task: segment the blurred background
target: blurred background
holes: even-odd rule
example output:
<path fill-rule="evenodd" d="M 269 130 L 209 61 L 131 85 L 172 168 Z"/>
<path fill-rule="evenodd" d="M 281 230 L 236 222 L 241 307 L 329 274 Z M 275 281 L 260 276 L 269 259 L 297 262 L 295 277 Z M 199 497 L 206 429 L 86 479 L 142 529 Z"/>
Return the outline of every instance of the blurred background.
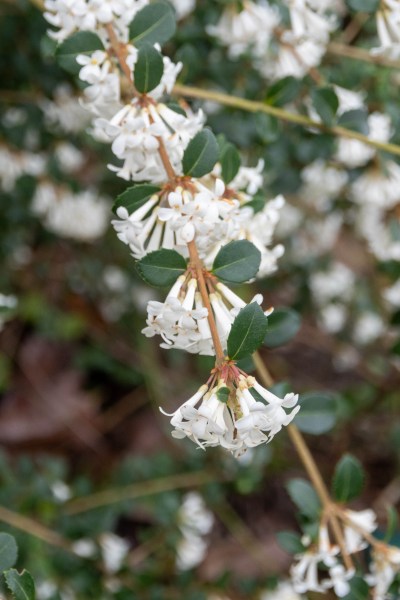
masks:
<path fill-rule="evenodd" d="M 292 558 L 278 543 L 276 534 L 285 530 L 297 531 L 296 510 L 284 487 L 288 480 L 305 474 L 285 432 L 237 461 L 220 449 L 198 450 L 191 442 L 171 439 L 169 421 L 158 412 L 160 405 L 171 412 L 205 381 L 213 360 L 158 348 L 158 340 L 143 337 L 147 301 L 163 298 L 163 292 L 147 287 L 138 276 L 128 248 L 119 242 L 110 225 L 112 202 L 127 186 L 105 166 L 113 160 L 108 146 L 95 142 L 88 132 L 90 118 L 78 102 L 79 84 L 55 64 L 54 43 L 46 34 L 47 25 L 39 8 L 26 0 L 4 1 L 0 4 L 0 184 L 0 530 L 14 534 L 19 546 L 18 568 L 27 567 L 36 580 L 38 600 L 106 599 L 218 599 L 269 598 L 278 580 L 285 579 Z M 206 102 L 209 126 L 240 147 L 246 164 L 255 166 L 260 157 L 265 161 L 265 198 L 283 193 L 287 201 L 273 242 L 286 246 L 276 274 L 238 291 L 247 300 L 261 290 L 267 305 L 279 308 L 261 353 L 275 379 L 299 393 L 322 391 L 336 407 L 322 427 L 308 428 L 307 441 L 327 482 L 340 455 L 351 451 L 363 464 L 367 473 L 365 489 L 355 508 L 374 507 L 385 529 L 387 505 L 400 506 L 399 337 L 400 313 L 399 262 L 374 253 L 353 187 L 358 178 L 398 158 L 376 152 L 365 166 L 348 166 L 336 158 L 337 142 L 333 136 L 283 123 L 265 114 L 248 114 Z M 228 60 L 226 49 L 205 33 L 206 25 L 217 22 L 224 3 L 202 1 L 196 10 L 185 15 L 166 52 L 184 63 L 180 82 L 260 100 L 306 114 L 313 79 L 265 81 L 246 56 Z M 366 108 L 389 116 L 392 142 L 400 143 L 397 70 L 328 53 L 320 69 L 325 81 L 364 92 Z M 376 34 L 373 18 L 359 31 L 356 44 L 367 47 L 375 42 Z M 393 240 L 400 240 L 398 205 L 383 220 Z M 355 16 L 350 13 L 343 16 L 343 32 Z"/>

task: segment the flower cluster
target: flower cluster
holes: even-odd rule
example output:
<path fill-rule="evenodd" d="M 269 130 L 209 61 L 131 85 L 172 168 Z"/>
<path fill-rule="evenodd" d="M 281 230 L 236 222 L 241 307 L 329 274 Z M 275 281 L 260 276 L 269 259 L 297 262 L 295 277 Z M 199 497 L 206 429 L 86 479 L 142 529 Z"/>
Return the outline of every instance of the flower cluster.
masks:
<path fill-rule="evenodd" d="M 295 564 L 291 568 L 292 582 L 295 590 L 300 593 L 311 591 L 323 593 L 332 587 L 337 597 L 345 597 L 350 591 L 350 581 L 356 573 L 355 568 L 345 567 L 341 561 L 341 552 L 345 552 L 348 558 L 364 550 L 372 543 L 372 560 L 370 566 L 370 572 L 364 579 L 373 589 L 373 600 L 383 600 L 388 597 L 387 593 L 400 568 L 400 550 L 396 548 L 377 541 L 369 535 L 377 528 L 376 516 L 373 510 L 354 511 L 344 508 L 342 513 L 337 513 L 344 521 L 344 549 L 332 543 L 326 523 L 321 523 L 316 544 L 311 544 L 310 539 L 306 537 L 303 541 L 307 548 L 303 553 L 297 555 Z M 322 580 L 319 575 L 320 571 L 327 575 Z"/>
<path fill-rule="evenodd" d="M 297 404 L 298 395 L 289 392 L 281 399 L 259 384 L 254 377 L 247 375 L 235 366 L 228 364 L 216 374 L 212 374 L 208 383 L 200 387 L 198 391 L 170 415 L 160 408 L 161 412 L 171 417 L 171 425 L 175 428 L 172 433 L 173 437 L 181 439 L 187 437 L 203 449 L 209 446 L 222 446 L 238 457 L 249 448 L 270 442 L 277 433 L 291 422 L 300 408 Z M 292 409 L 288 414 L 284 409 Z"/>
<path fill-rule="evenodd" d="M 208 545 L 207 541 L 205 537 L 211 530 L 214 524 L 214 518 L 212 514 L 206 507 L 203 498 L 197 492 L 189 492 L 184 497 L 178 512 L 178 519 L 179 527 L 182 537 L 177 546 L 177 558 L 176 563 L 178 570 L 182 571 L 190 569 L 201 563 L 206 553 Z"/>

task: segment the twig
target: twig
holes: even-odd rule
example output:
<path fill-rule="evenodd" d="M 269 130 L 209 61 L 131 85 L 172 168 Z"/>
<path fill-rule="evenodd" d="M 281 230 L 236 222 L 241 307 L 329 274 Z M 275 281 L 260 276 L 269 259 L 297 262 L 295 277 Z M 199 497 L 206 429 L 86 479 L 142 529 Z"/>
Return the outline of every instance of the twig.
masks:
<path fill-rule="evenodd" d="M 0 521 L 1 521 L 35 537 L 53 546 L 61 548 L 69 552 L 73 553 L 70 543 L 62 537 L 62 536 L 34 520 L 30 518 L 12 511 L 0 505 Z"/>
<path fill-rule="evenodd" d="M 69 501 L 65 506 L 65 513 L 69 515 L 77 514 L 126 500 L 130 500 L 149 495 L 161 493 L 167 491 L 184 488 L 203 485 L 220 480 L 220 476 L 214 473 L 207 471 L 199 471 L 195 473 L 184 473 L 133 484 L 125 487 L 106 490 Z"/>
<path fill-rule="evenodd" d="M 328 46 L 327 50 L 329 54 L 339 56 L 345 57 L 391 68 L 400 69 L 400 60 L 391 59 L 383 55 L 371 55 L 369 51 L 366 49 L 354 46 L 350 46 L 332 41 Z"/>
<path fill-rule="evenodd" d="M 205 90 L 195 87 L 176 84 L 173 89 L 175 94 L 187 97 L 209 100 L 228 106 L 251 112 L 261 112 L 272 115 L 281 120 L 316 129 L 342 137 L 351 139 L 355 139 L 379 150 L 380 150 L 400 156 L 400 146 L 395 144 L 376 141 L 360 133 L 345 128 L 341 126 L 336 126 L 328 127 L 322 123 L 300 114 L 292 113 L 281 108 L 269 105 L 259 101 L 255 101 L 230 95 L 220 92 Z"/>

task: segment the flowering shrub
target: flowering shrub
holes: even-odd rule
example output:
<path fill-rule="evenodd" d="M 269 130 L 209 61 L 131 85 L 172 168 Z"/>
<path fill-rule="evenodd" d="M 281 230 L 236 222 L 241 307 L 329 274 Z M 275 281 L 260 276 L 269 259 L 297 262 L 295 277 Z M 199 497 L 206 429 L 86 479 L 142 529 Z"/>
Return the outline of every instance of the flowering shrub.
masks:
<path fill-rule="evenodd" d="M 8 108 L 1 124 L 11 143 L 0 146 L 2 187 L 10 199 L 24 197 L 26 216 L 43 226 L 40 236 L 53 235 L 85 244 L 81 254 L 93 261 L 64 269 L 70 291 L 94 300 L 106 324 L 125 319 L 133 303 L 148 316 L 134 317 L 135 328 L 170 351 L 170 372 L 178 350 L 203 357 L 203 372 L 184 403 L 163 402 L 158 409 L 170 419 L 172 437 L 185 447 L 185 437 L 200 451 L 223 452 L 221 461 L 238 460 L 221 469 L 216 481 L 256 461 L 255 447 L 267 457 L 266 445 L 287 433 L 311 481 L 292 477 L 287 483 L 288 493 L 299 512 L 300 533 L 278 532 L 279 543 L 295 557 L 289 570 L 291 582 L 278 585 L 275 597 L 331 590 L 336 597 L 385 599 L 399 594 L 400 549 L 391 539 L 396 527 L 393 508 L 386 538 L 380 540 L 376 511 L 359 505 L 353 510 L 346 505 L 362 493 L 365 468 L 351 453 L 338 454 L 330 491 L 301 433 L 327 435 L 339 420 L 356 414 L 362 390 L 339 397 L 329 392 L 294 393 L 286 380 L 274 384 L 266 351 L 290 341 L 300 330 L 298 307 L 313 326 L 303 339 L 319 348 L 334 346 L 332 361 L 336 378 L 354 372 L 371 383 L 395 399 L 398 370 L 399 249 L 398 130 L 400 115 L 390 83 L 374 65 L 396 68 L 399 55 L 400 3 L 396 0 L 316 2 L 309 0 L 203 2 L 122 0 L 44 0 L 44 17 L 51 26 L 43 40 L 41 59 L 68 71 L 68 85 L 58 71 L 50 85 L 51 98 L 39 97 L 40 135 L 24 108 Z M 65 540 L 42 532 L 41 538 L 81 559 L 101 560 L 108 597 L 127 597 L 124 578 L 118 576 L 129 557 L 129 541 L 111 531 L 73 531 L 73 513 L 87 510 L 84 497 L 70 500 L 70 490 L 57 480 L 52 494 L 70 510 Z M 202 562 L 214 520 L 200 495 L 190 491 L 175 511 L 178 524 L 174 570 L 184 573 Z M 11 211 L 2 248 L 12 272 L 29 266 L 35 242 L 21 226 L 22 239 L 13 239 L 14 251 L 7 253 L 13 218 Z M 40 325 L 42 309 L 15 295 L 0 295 L 1 324 L 17 314 Z M 35 596 L 30 575 L 12 570 L 17 556 L 4 566 L 6 584 L 17 597 L 17 581 L 28 599 Z M 126 271 L 111 262 L 104 241 L 113 196 L 114 229 Z M 154 367 L 146 369 L 155 347 L 134 337 L 150 391 Z M 41 597 L 84 597 L 71 587 L 47 588 L 43 577 Z M 85 328 L 79 320 L 69 323 L 65 337 L 78 338 Z M 123 382 L 141 381 L 142 372 L 118 371 Z M 361 60 L 362 68 L 329 61 L 340 56 Z M 134 265 L 144 284 L 132 284 L 127 275 Z M 117 371 L 116 364 L 95 356 L 103 368 Z M 104 506 L 101 498 L 88 499 L 89 508 Z M 169 290 L 157 296 L 144 285 Z M 273 297 L 291 307 L 273 307 Z M 57 316 L 48 328 L 57 334 Z M 314 381 L 307 362 L 306 379 Z M 272 371 L 283 371 L 272 359 Z"/>

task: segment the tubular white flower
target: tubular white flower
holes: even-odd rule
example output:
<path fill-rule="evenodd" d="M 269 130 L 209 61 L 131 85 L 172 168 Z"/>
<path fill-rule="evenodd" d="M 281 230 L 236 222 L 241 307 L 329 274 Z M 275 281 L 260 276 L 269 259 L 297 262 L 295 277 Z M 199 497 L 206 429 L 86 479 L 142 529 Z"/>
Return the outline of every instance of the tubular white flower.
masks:
<path fill-rule="evenodd" d="M 400 549 L 396 547 L 384 545 L 383 544 L 378 548 L 374 548 L 372 555 L 372 562 L 370 568 L 370 573 L 365 579 L 370 586 L 374 587 L 373 594 L 374 600 L 386 600 L 388 597 L 387 593 L 393 581 L 400 571 Z"/>
<path fill-rule="evenodd" d="M 377 11 L 376 16 L 377 31 L 380 43 L 380 46 L 374 48 L 370 51 L 372 55 L 379 55 L 383 54 L 393 59 L 399 58 L 400 54 L 400 4 L 399 0 L 381 0 L 380 5 L 380 10 Z"/>
<path fill-rule="evenodd" d="M 398 204 L 400 200 L 400 166 L 393 161 L 389 161 L 382 170 L 375 167 L 370 168 L 365 172 L 352 184 L 350 192 L 351 198 L 356 202 L 360 204 L 368 203 L 379 207 L 383 209 L 388 209 L 392 208 Z"/>

